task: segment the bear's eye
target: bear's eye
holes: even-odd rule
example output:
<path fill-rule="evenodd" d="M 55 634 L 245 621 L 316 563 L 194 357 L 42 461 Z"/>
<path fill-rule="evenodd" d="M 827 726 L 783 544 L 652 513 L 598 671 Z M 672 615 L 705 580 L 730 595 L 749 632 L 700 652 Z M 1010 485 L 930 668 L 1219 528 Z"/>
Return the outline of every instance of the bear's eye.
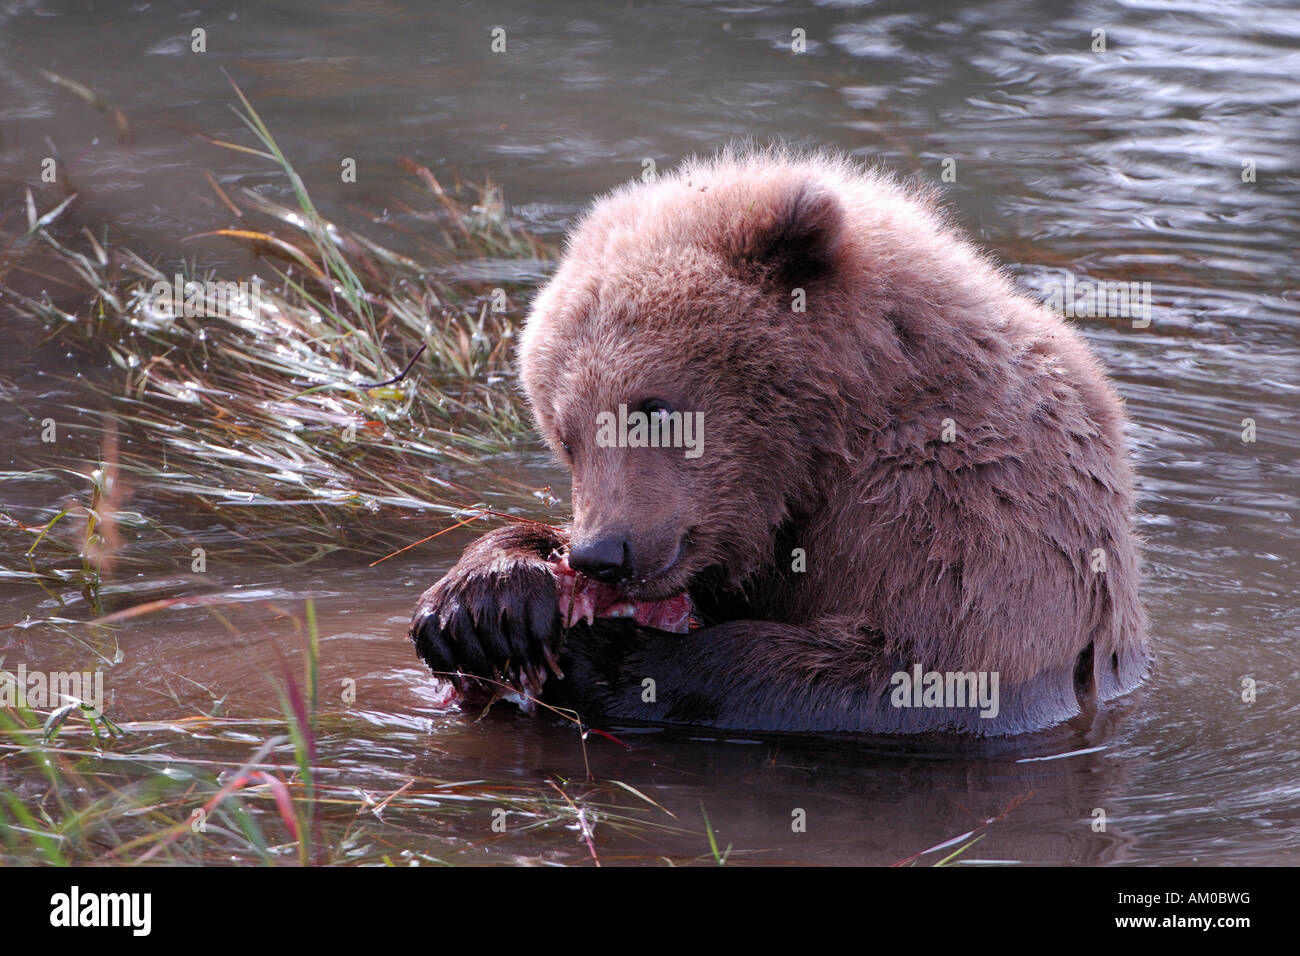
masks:
<path fill-rule="evenodd" d="M 672 407 L 666 402 L 659 399 L 649 399 L 638 405 L 638 410 L 650 417 L 660 414 L 667 415 L 672 413 Z"/>
<path fill-rule="evenodd" d="M 562 439 L 558 439 L 558 443 L 566 456 L 572 458 L 572 450 L 568 443 Z"/>

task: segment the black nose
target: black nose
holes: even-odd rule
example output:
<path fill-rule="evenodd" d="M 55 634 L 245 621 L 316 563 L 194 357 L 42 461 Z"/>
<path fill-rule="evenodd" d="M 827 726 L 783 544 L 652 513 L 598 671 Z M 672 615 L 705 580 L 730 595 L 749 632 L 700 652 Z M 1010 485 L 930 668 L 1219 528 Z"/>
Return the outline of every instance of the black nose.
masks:
<path fill-rule="evenodd" d="M 617 534 L 591 540 L 574 545 L 569 556 L 570 566 L 589 577 L 608 584 L 626 576 L 630 571 L 629 546 L 626 537 Z"/>

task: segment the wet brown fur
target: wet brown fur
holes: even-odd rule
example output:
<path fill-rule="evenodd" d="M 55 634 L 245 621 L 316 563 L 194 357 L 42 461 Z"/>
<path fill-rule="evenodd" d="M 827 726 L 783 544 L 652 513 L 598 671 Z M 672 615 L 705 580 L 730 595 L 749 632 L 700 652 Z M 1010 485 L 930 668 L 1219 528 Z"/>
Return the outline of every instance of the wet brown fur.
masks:
<path fill-rule="evenodd" d="M 1081 336 L 1060 318 L 1026 297 L 924 197 L 843 158 L 766 149 L 692 161 L 652 184 L 631 184 L 598 201 L 572 233 L 563 262 L 534 303 L 519 349 L 522 379 L 540 430 L 573 468 L 574 540 L 618 531 L 629 536 L 635 571 L 620 585 L 629 596 L 649 601 L 689 588 L 709 626 L 682 637 L 611 621 L 569 631 L 561 659 L 567 679 L 551 679 L 546 690 L 593 713 L 749 729 L 903 731 L 946 729 L 985 734 L 1021 732 L 1060 722 L 1138 685 L 1147 671 L 1137 545 L 1131 526 L 1133 495 L 1120 402 Z M 476 653 L 498 667 L 560 637 L 547 629 L 511 637 L 512 571 L 475 564 L 471 553 L 422 600 L 411 634 L 430 666 L 454 670 L 465 661 L 464 641 L 499 646 L 505 656 Z M 595 415 L 651 398 L 704 414 L 704 455 L 688 460 L 679 449 L 597 448 Z M 1002 713 L 991 721 L 966 711 L 891 707 L 889 676 L 916 664 L 928 671 L 998 671 Z M 524 532 L 506 527 L 477 550 L 512 555 L 536 579 L 538 555 L 556 542 L 520 541 Z M 458 597 L 472 578 L 501 597 L 470 612 Z M 806 553 L 806 571 L 791 571 L 796 547 Z M 1095 548 L 1105 551 L 1106 571 L 1092 571 Z M 792 310 L 792 293 L 806 293 L 806 313 Z M 655 680 L 656 701 L 642 700 L 646 677 Z M 949 418 L 957 440 L 941 440 Z"/>

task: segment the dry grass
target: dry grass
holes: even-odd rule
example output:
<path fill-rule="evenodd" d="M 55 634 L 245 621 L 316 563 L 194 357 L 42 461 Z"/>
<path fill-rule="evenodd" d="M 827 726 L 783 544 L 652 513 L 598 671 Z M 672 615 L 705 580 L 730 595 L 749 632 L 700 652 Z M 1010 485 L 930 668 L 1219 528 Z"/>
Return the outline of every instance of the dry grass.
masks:
<path fill-rule="evenodd" d="M 217 143 L 274 162 L 290 185 L 297 204 L 286 207 L 248 189 L 231 196 L 211 181 L 234 224 L 215 233 L 256 250 L 266 272 L 232 279 L 256 293 L 245 302 L 226 295 L 222 278 L 192 272 L 184 309 L 157 291 L 175 278 L 106 236 L 58 228 L 71 200 L 25 196 L 26 231 L 8 237 L 0 259 L 0 302 L 88 369 L 59 383 L 72 398 L 52 414 L 61 436 L 22 473 L 0 474 L 0 485 L 51 486 L 64 495 L 41 512 L 0 513 L 0 544 L 22 561 L 6 561 L 0 576 L 96 585 L 95 573 L 118 553 L 112 537 L 126 530 L 133 542 L 175 534 L 161 518 L 189 527 L 220 528 L 246 555 L 260 548 L 288 560 L 303 560 L 342 547 L 366 545 L 372 552 L 402 543 L 411 533 L 384 519 L 409 513 L 458 514 L 468 506 L 538 504 L 538 490 L 500 476 L 499 458 L 527 445 L 528 424 L 510 373 L 510 351 L 526 291 L 518 287 L 439 281 L 431 265 L 467 259 L 543 259 L 543 246 L 513 225 L 496 186 L 445 188 L 427 168 L 404 162 L 427 193 L 428 263 L 418 263 L 325 219 L 250 103 L 235 89 L 254 145 Z M 58 291 L 58 296 L 22 294 L 34 276 Z M 86 421 L 84 408 L 102 409 L 103 421 Z M 33 416 L 10 395 L 16 416 Z"/>

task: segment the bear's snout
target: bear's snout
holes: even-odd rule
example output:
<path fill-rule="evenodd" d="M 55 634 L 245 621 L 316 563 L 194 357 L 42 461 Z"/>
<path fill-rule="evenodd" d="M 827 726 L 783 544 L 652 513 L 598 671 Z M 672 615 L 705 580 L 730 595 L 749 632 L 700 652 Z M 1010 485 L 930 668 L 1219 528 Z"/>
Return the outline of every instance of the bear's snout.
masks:
<path fill-rule="evenodd" d="M 631 572 L 631 560 L 630 545 L 626 535 L 616 533 L 588 539 L 573 545 L 569 557 L 570 566 L 587 576 L 603 583 L 612 584 L 628 576 Z"/>
<path fill-rule="evenodd" d="M 680 593 L 690 582 L 682 566 L 688 550 L 687 537 L 673 530 L 662 529 L 640 533 L 621 527 L 617 530 L 576 531 L 572 538 L 568 556 L 571 567 L 589 578 L 615 587 L 627 598 L 640 601 L 659 600 Z"/>

